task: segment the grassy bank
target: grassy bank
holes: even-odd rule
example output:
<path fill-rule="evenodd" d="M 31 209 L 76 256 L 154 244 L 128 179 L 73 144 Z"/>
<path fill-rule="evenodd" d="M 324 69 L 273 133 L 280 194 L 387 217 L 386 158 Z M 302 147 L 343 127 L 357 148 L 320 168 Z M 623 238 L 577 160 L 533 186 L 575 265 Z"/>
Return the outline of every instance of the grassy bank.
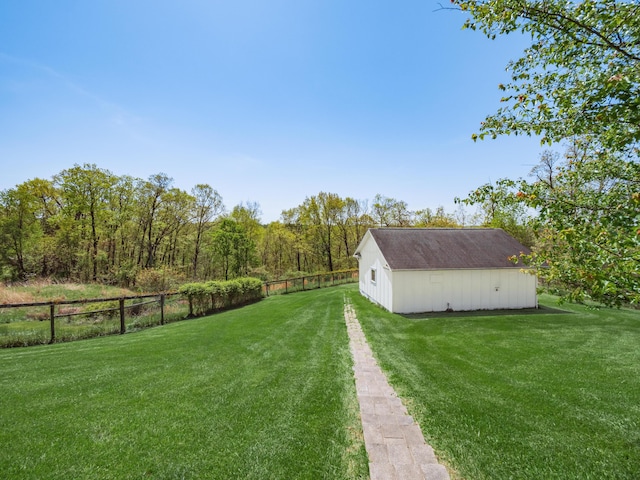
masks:
<path fill-rule="evenodd" d="M 591 310 L 578 306 L 563 305 L 564 312 L 546 308 L 534 313 L 523 312 L 466 314 L 462 313 L 405 317 L 388 313 L 366 301 L 354 291 L 350 295 L 368 340 L 398 394 L 407 400 L 410 412 L 420 423 L 427 438 L 441 456 L 467 479 L 638 479 L 640 475 L 640 316 L 637 311 Z M 544 305 L 554 306 L 552 299 L 543 296 Z"/>
<path fill-rule="evenodd" d="M 25 349 L 0 351 L 0 381 L 3 407 L 0 411 L 0 469 L 7 478 L 34 479 L 187 478 L 191 479 L 270 478 L 309 478 L 346 479 L 367 477 L 367 462 L 361 435 L 346 330 L 342 313 L 342 291 L 338 288 L 271 298 L 241 309 L 120 336 Z"/>
<path fill-rule="evenodd" d="M 95 284 L 55 283 L 45 280 L 34 281 L 24 285 L 7 287 L 0 284 L 0 304 L 12 304 L 42 302 L 64 300 L 78 300 L 90 298 L 113 297 L 135 295 L 135 292 L 127 289 L 105 285 Z"/>

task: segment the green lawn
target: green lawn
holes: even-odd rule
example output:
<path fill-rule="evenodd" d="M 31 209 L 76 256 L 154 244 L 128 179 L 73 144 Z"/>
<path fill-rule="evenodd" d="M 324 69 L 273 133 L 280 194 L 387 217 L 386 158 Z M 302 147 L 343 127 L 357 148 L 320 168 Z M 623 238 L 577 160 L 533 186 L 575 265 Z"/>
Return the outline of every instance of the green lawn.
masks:
<path fill-rule="evenodd" d="M 120 479 L 125 478 L 184 479 L 323 479 L 367 478 L 367 462 L 359 421 L 351 361 L 343 315 L 343 287 L 283 296 L 275 296 L 248 307 L 208 317 L 176 323 L 130 334 L 62 344 L 0 351 L 0 470 L 2 478 L 23 479 Z"/>
<path fill-rule="evenodd" d="M 406 399 L 410 412 L 420 423 L 427 439 L 443 459 L 468 480 L 499 479 L 640 479 L 640 311 L 591 310 L 578 306 L 562 305 L 563 313 L 547 308 L 535 313 L 489 314 L 443 314 L 405 317 L 391 314 L 371 304 L 354 291 L 349 293 L 370 345 L 399 395 Z M 552 299 L 543 296 L 544 305 L 557 308 Z"/>
<path fill-rule="evenodd" d="M 368 339 L 383 368 L 441 458 L 467 480 L 500 479 L 640 479 L 640 312 L 590 309 L 565 305 L 566 313 L 547 308 L 534 312 L 423 315 L 410 317 L 389 314 L 359 296 L 356 284 L 268 298 L 251 306 L 203 318 L 174 323 L 129 334 L 54 345 L 0 350 L 0 477 L 16 479 L 202 478 L 335 479 L 367 478 L 367 468 L 343 314 L 343 295 L 350 297 Z M 544 298 L 544 305 L 554 306 L 550 298 Z"/>

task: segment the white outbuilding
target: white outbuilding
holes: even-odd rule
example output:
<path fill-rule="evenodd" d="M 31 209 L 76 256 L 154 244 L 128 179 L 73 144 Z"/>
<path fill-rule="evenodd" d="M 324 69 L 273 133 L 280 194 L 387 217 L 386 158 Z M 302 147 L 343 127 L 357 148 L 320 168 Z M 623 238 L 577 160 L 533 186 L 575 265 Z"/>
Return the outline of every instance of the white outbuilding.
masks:
<path fill-rule="evenodd" d="M 502 229 L 484 228 L 374 228 L 367 231 L 353 255 L 359 260 L 359 282 L 361 294 L 390 311 L 396 313 L 418 313 L 423 312 L 537 308 L 537 277 L 513 262 L 510 258 L 530 251 Z"/>

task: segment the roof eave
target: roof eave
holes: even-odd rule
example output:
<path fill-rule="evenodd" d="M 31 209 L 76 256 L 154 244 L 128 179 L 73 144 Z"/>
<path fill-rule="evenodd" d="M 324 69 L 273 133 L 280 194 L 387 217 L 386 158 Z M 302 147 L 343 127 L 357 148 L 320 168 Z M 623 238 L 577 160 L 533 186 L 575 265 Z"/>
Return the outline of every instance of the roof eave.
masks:
<path fill-rule="evenodd" d="M 397 268 L 389 268 L 392 272 L 427 271 L 446 271 L 469 270 L 536 270 L 531 267 L 513 266 L 515 267 L 495 266 L 488 266 L 486 267 L 460 267 L 454 268 L 450 267 L 432 268 L 407 268 L 403 269 Z"/>

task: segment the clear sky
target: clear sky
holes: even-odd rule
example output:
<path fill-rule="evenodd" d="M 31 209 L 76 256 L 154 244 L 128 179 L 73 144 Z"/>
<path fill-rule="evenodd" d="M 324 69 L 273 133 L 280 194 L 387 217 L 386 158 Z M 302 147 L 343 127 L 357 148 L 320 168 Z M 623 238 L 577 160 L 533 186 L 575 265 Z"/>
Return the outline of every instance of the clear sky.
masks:
<path fill-rule="evenodd" d="M 525 177 L 543 152 L 536 138 L 508 137 L 474 143 L 470 138 L 486 115 L 499 108 L 499 83 L 508 81 L 507 61 L 518 58 L 525 44 L 518 36 L 491 41 L 478 32 L 461 29 L 464 13 L 439 10 L 439 2 L 430 0 L 89 0 L 22 0 L 0 2 L 0 191 L 35 177 L 47 178 L 75 164 L 93 163 L 116 174 L 146 178 L 161 171 L 174 179 L 174 185 L 189 192 L 197 183 L 208 183 L 220 193 L 228 209 L 241 202 L 259 202 L 265 222 L 277 220 L 282 210 L 300 205 L 305 198 L 323 191 L 370 201 L 377 193 L 406 201 L 412 210 L 442 206 L 453 213 L 453 199 L 484 183 L 504 177 Z"/>

